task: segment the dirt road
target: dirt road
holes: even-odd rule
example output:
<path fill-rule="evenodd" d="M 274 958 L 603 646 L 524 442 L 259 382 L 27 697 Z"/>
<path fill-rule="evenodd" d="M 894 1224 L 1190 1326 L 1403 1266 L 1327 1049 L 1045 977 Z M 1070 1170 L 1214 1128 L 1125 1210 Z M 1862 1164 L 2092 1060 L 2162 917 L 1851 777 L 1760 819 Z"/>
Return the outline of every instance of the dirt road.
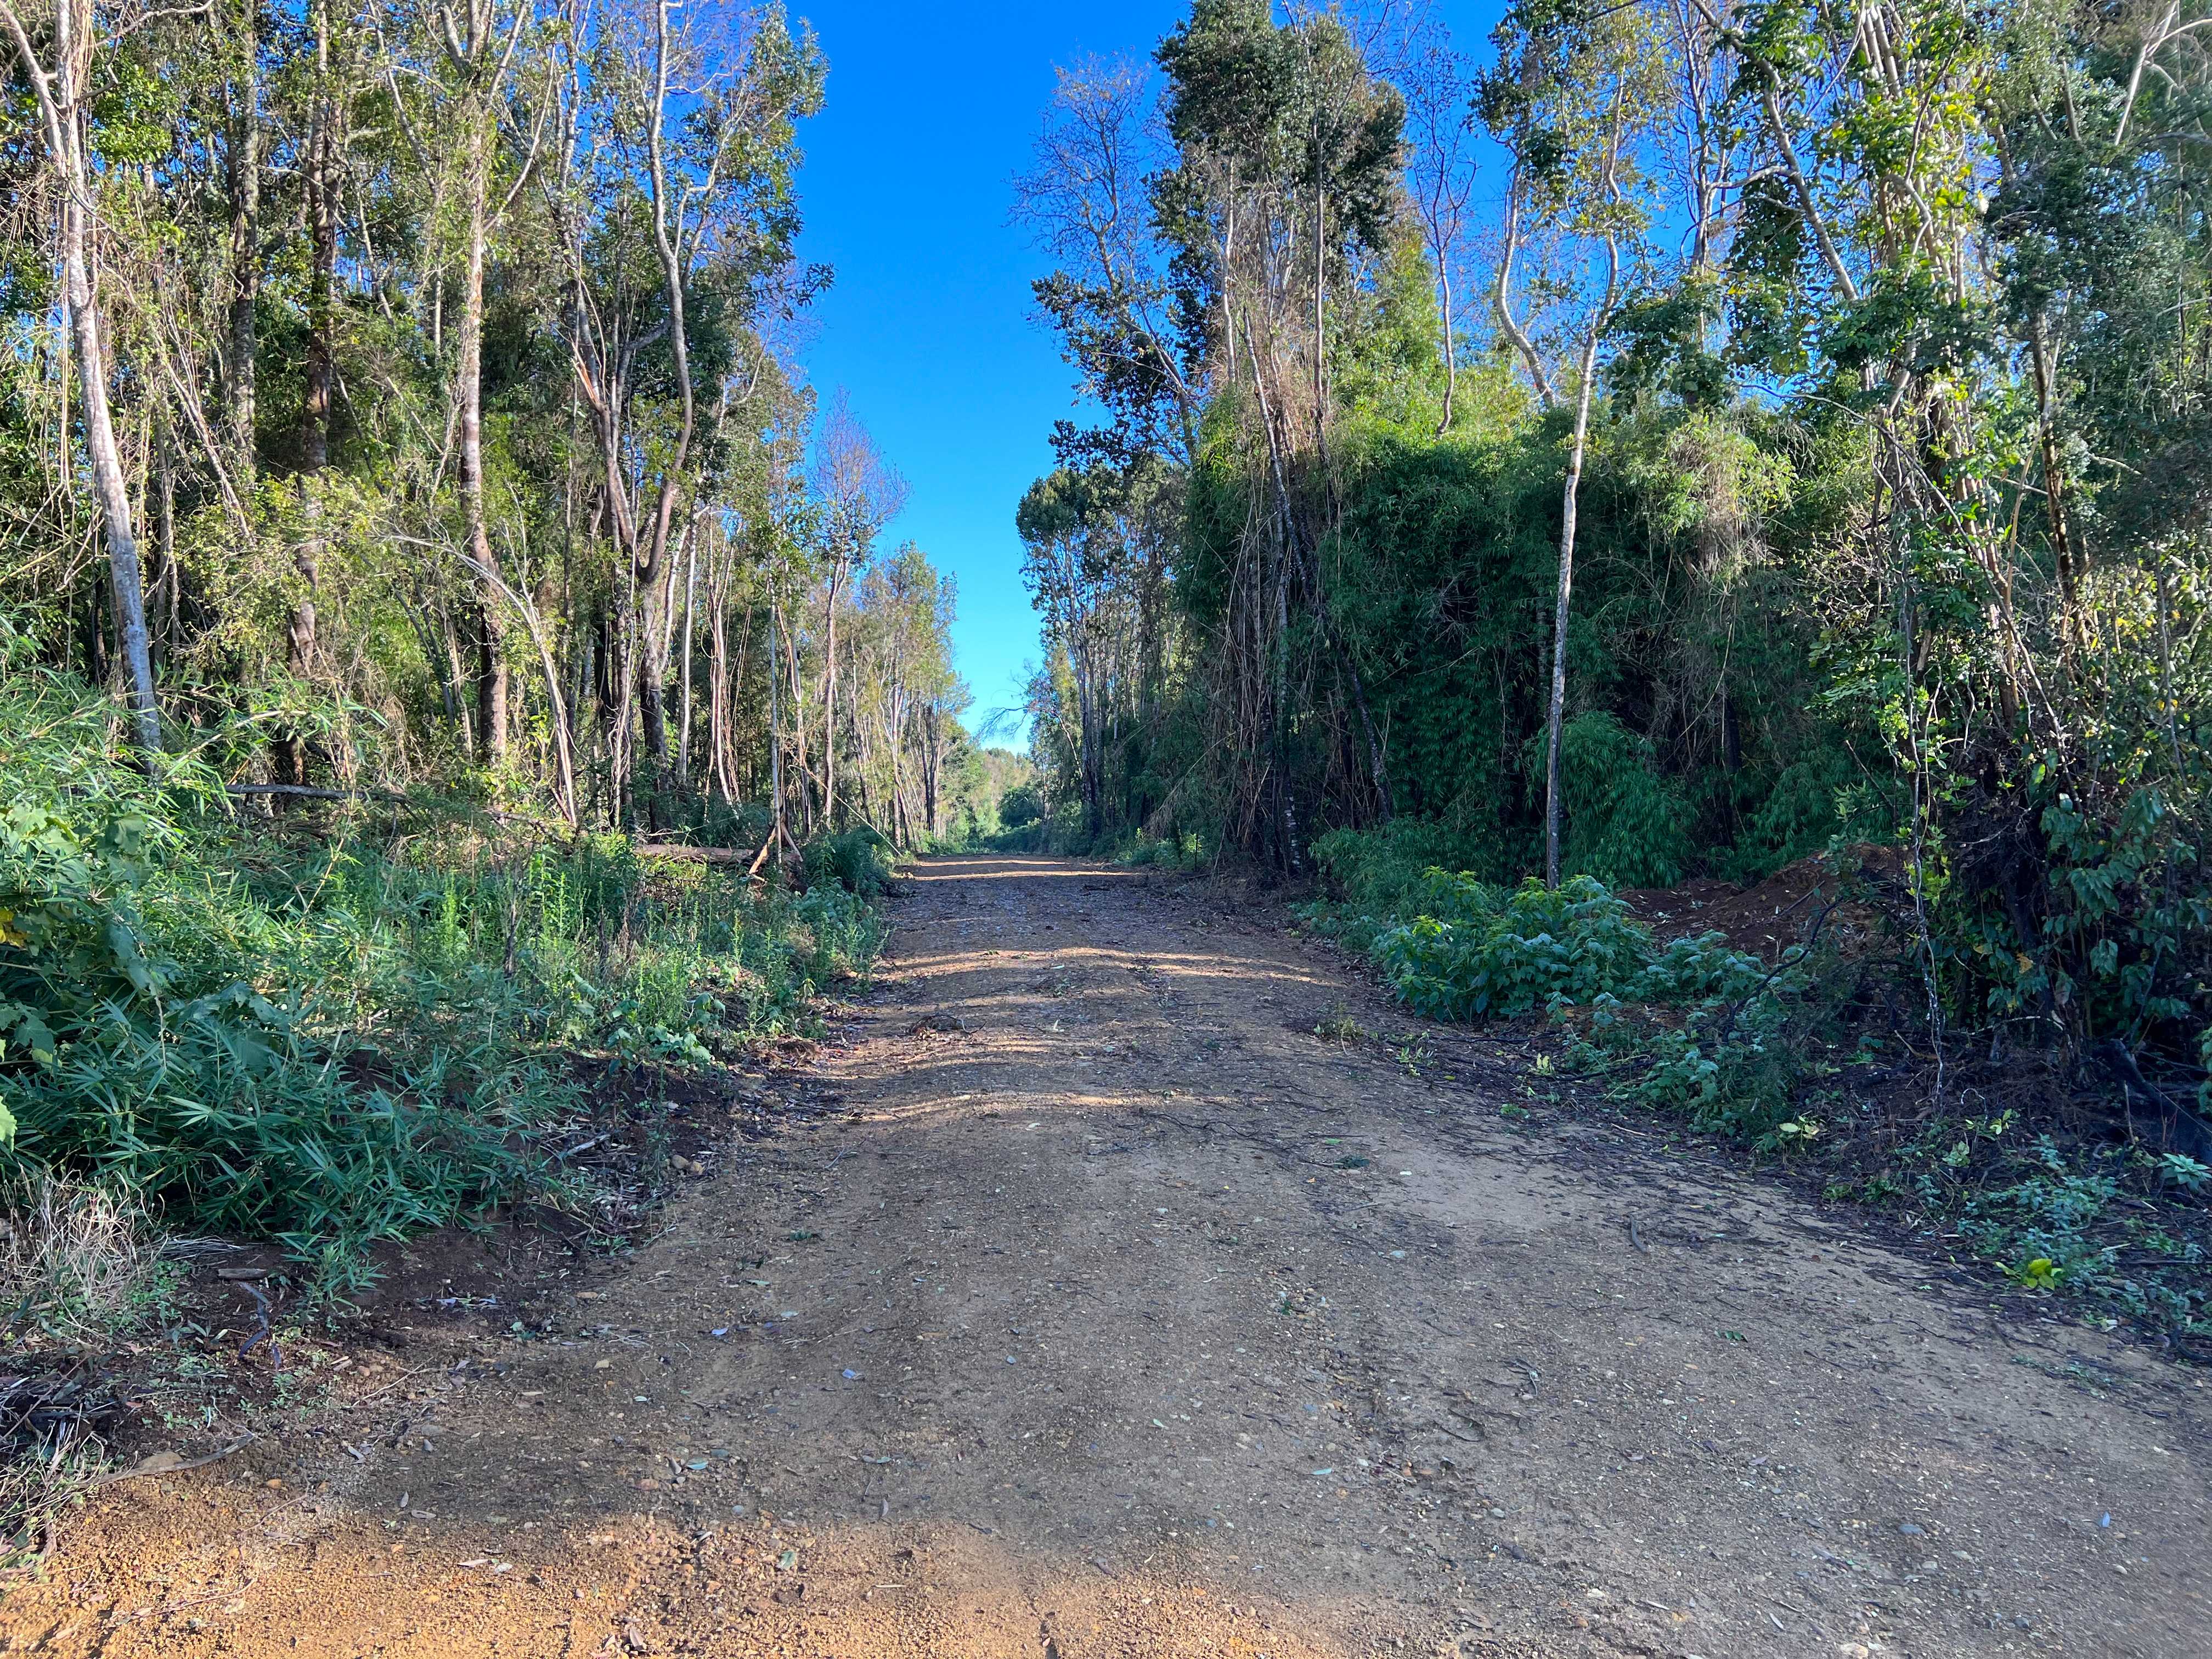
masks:
<path fill-rule="evenodd" d="M 1141 877 L 1057 860 L 934 860 L 913 876 L 880 981 L 770 1138 L 735 1146 L 672 1209 L 663 1237 L 569 1296 L 550 1338 L 488 1345 L 465 1380 L 372 1397 L 349 1416 L 198 1473 L 110 1487 L 47 1573 L 0 1607 L 4 1652 L 123 1656 L 590 1655 L 1321 1656 L 2209 1654 L 2207 1393 L 2196 1375 L 2072 1323 L 1999 1327 L 1985 1300 L 1761 1182 L 1668 1146 L 1661 1127 L 1551 1107 L 1517 1048 L 1441 1034 L 1418 1077 L 1383 1044 L 1317 1038 L 1333 1015 L 1395 1033 L 1409 1024 L 1313 948 Z"/>

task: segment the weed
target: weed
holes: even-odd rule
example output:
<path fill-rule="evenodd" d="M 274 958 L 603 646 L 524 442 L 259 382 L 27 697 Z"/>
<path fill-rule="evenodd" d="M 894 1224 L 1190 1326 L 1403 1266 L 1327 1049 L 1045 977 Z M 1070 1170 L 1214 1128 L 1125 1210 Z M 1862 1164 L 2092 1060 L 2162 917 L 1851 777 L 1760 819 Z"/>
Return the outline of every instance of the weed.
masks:
<path fill-rule="evenodd" d="M 471 1215 L 556 1178 L 539 1149 L 545 1131 L 584 1114 L 579 1057 L 650 1074 L 702 1065 L 807 1026 L 819 988 L 868 971 L 884 936 L 870 897 L 883 889 L 889 854 L 872 831 L 825 837 L 806 849 L 807 890 L 758 892 L 703 866 L 643 870 L 626 837 L 588 835 L 565 844 L 513 837 L 428 811 L 430 835 L 374 836 L 343 814 L 316 835 L 240 819 L 202 759 L 162 758 L 153 777 L 112 751 L 110 707 L 74 684 L 26 672 L 0 682 L 0 757 L 15 794 L 0 822 L 0 1130 L 13 1136 L 0 1160 L 30 1176 L 96 1183 L 167 1224 L 281 1240 L 325 1297 L 357 1289 L 370 1245 Z"/>
<path fill-rule="evenodd" d="M 31 1334 L 64 1343 L 97 1347 L 120 1340 L 158 1316 L 173 1286 L 174 1269 L 157 1261 L 144 1247 L 145 1217 L 113 1188 L 17 1171 L 0 1187 L 0 1298 L 11 1344 Z"/>
<path fill-rule="evenodd" d="M 2181 1153 L 2169 1152 L 2159 1156 L 2155 1161 L 2155 1166 L 2161 1179 L 2193 1194 L 2212 1189 L 2212 1170 L 2197 1159 Z"/>
<path fill-rule="evenodd" d="M 1350 1013 L 1339 1010 L 1320 1022 L 1314 1027 L 1314 1035 L 1323 1041 L 1348 1045 L 1356 1044 L 1364 1040 L 1368 1034 Z"/>

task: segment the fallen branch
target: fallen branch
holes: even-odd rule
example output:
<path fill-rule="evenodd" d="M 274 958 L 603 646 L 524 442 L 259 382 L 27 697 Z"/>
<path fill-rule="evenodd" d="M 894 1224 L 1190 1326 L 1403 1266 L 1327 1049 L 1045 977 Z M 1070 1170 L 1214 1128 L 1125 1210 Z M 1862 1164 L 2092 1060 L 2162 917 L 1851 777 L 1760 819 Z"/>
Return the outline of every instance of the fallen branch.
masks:
<path fill-rule="evenodd" d="M 194 1460 L 180 1461 L 160 1453 L 154 1454 L 131 1469 L 111 1473 L 91 1483 L 94 1488 L 135 1478 L 179 1474 L 203 1468 L 233 1455 L 253 1441 L 257 1436 L 250 1432 L 215 1452 Z"/>
<path fill-rule="evenodd" d="M 232 784 L 225 786 L 227 794 L 241 797 L 271 796 L 301 799 L 335 800 L 368 799 L 404 802 L 409 797 L 394 792 L 370 789 L 341 789 L 286 784 Z"/>
<path fill-rule="evenodd" d="M 740 850 L 677 843 L 645 843 L 635 847 L 635 854 L 639 859 L 655 858 L 720 865 L 740 865 L 748 862 L 749 854 Z"/>

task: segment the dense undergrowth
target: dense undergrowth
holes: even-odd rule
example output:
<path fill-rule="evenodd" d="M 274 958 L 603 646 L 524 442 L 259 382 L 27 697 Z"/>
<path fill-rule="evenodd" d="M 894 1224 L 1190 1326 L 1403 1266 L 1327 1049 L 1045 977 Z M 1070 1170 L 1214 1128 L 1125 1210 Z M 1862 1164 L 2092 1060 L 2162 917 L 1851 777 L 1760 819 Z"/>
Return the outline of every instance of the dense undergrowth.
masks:
<path fill-rule="evenodd" d="M 2024 1290 L 2077 1292 L 2106 1321 L 2125 1318 L 2185 1342 L 2212 1340 L 2212 1167 L 2186 1153 L 2147 1145 L 2099 1098 L 2071 1099 L 2048 1064 L 1954 1063 L 1942 1087 L 1932 1086 L 1923 1028 L 1899 1010 L 1912 973 L 1895 939 L 1866 939 L 1850 953 L 1820 936 L 1820 921 L 1840 905 L 1871 897 L 1848 857 L 1832 854 L 1802 938 L 1768 957 L 1735 949 L 1719 931 L 1661 941 L 1622 897 L 1591 876 L 1504 888 L 1444 866 L 1450 838 L 1433 827 L 1406 823 L 1378 833 L 1336 832 L 1315 847 L 1328 894 L 1304 912 L 1310 926 L 1364 955 L 1412 1012 L 1445 1022 L 1541 1016 L 1560 1039 L 1540 1060 L 1544 1072 L 1580 1074 L 1611 1104 L 1664 1114 L 1817 1173 L 1826 1197 L 1884 1208 L 1916 1233 L 1994 1268 Z"/>
<path fill-rule="evenodd" d="M 242 734 L 220 731 L 143 770 L 118 753 L 112 704 L 65 677 L 33 671 L 11 676 L 0 693 L 0 769 L 10 784 L 0 832 L 0 1112 L 14 1170 L 107 1188 L 164 1228 L 278 1240 L 328 1297 L 357 1286 L 373 1244 L 465 1217 L 524 1194 L 588 1212 L 590 1197 L 549 1156 L 549 1134 L 588 1111 L 590 1091 L 617 1079 L 733 1059 L 748 1045 L 806 1029 L 820 988 L 869 968 L 884 932 L 872 903 L 889 870 L 886 849 L 866 830 L 824 838 L 807 848 L 801 892 L 749 885 L 713 866 L 641 862 L 623 836 L 556 836 L 463 807 L 375 800 L 286 813 L 225 793 L 223 760 Z"/>

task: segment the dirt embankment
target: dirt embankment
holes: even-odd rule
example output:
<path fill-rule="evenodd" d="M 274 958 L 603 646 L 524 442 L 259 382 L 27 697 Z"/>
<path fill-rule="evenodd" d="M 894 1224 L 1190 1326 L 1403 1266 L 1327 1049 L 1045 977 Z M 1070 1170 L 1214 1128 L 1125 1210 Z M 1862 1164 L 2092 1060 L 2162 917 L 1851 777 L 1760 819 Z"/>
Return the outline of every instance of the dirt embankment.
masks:
<path fill-rule="evenodd" d="M 1146 878 L 1039 858 L 934 860 L 911 882 L 881 982 L 825 1058 L 812 1104 L 709 1159 L 648 1245 L 595 1279 L 554 1285 L 544 1331 L 484 1325 L 218 1465 L 106 1488 L 39 1581 L 0 1602 L 0 1650 L 76 1656 L 791 1654 L 830 1656 L 1502 1655 L 2192 1655 L 2204 1647 L 2209 1401 L 2197 1375 L 2064 1322 L 2007 1328 L 1966 1287 L 1641 1126 L 1567 1110 L 1512 1050 L 1468 1031 L 1433 1035 L 1440 1063 L 1413 1074 L 1383 1043 L 1324 1042 L 1313 1028 L 1343 1007 L 1373 1030 L 1404 1026 L 1349 976 L 1271 928 L 1205 910 Z"/>

